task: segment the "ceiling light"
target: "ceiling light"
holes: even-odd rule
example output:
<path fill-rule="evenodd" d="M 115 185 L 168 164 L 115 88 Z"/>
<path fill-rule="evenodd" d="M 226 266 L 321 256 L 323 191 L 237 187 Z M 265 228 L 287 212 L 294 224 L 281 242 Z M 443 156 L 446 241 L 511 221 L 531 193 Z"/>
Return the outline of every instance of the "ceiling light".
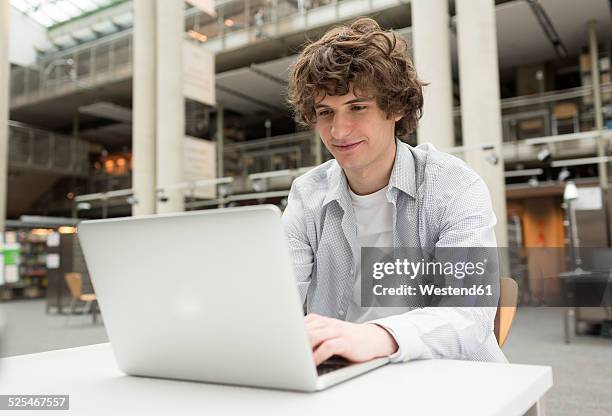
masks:
<path fill-rule="evenodd" d="M 31 230 L 31 234 L 36 235 L 44 236 L 49 235 L 53 233 L 53 231 L 52 229 L 40 228 L 36 228 Z"/>
<path fill-rule="evenodd" d="M 571 173 L 570 172 L 567 168 L 564 167 L 559 173 L 558 177 L 558 181 L 563 182 L 570 177 Z"/>
<path fill-rule="evenodd" d="M 577 199 L 578 195 L 577 188 L 574 182 L 572 181 L 567 181 L 566 185 L 565 185 L 563 197 L 565 201 L 569 201 Z"/>
<path fill-rule="evenodd" d="M 189 30 L 188 33 L 188 35 L 192 38 L 201 42 L 206 42 L 208 39 L 209 38 L 205 35 L 197 31 L 193 30 Z"/>
<path fill-rule="evenodd" d="M 221 184 L 218 189 L 221 196 L 221 197 L 225 197 L 231 194 L 231 187 L 227 184 Z"/>
<path fill-rule="evenodd" d="M 543 149 L 539 151 L 537 155 L 537 159 L 542 162 L 546 162 L 550 160 L 552 155 L 551 151 L 547 148 L 543 148 Z"/>
<path fill-rule="evenodd" d="M 167 196 L 164 190 L 159 190 L 158 193 L 158 200 L 163 203 L 164 203 L 168 202 L 170 198 Z"/>
<path fill-rule="evenodd" d="M 490 153 L 486 158 L 486 159 L 489 163 L 493 165 L 497 165 L 499 161 L 499 157 L 494 153 Z"/>
<path fill-rule="evenodd" d="M 257 180 L 253 180 L 252 186 L 253 184 L 253 189 L 257 192 L 262 192 L 266 191 L 266 183 L 265 179 L 255 179 Z"/>

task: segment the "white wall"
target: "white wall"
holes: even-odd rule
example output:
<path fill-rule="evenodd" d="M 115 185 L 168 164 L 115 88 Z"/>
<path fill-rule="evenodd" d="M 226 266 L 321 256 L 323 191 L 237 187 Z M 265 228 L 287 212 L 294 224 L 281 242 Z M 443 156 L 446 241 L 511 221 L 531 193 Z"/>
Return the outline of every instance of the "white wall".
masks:
<path fill-rule="evenodd" d="M 9 60 L 11 63 L 23 66 L 28 66 L 35 63 L 36 55 L 35 45 L 41 48 L 48 44 L 46 28 L 31 19 L 15 8 L 11 7 L 10 21 Z"/>

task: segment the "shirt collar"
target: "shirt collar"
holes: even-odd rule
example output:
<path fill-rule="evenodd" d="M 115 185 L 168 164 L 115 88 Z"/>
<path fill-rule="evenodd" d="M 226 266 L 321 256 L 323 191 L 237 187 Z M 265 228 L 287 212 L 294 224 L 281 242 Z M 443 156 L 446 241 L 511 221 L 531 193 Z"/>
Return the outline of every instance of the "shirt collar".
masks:
<path fill-rule="evenodd" d="M 416 199 L 416 170 L 414 158 L 411 148 L 411 146 L 396 139 L 396 156 L 393 168 L 391 173 L 389 182 L 390 188 L 396 188 Z"/>
<path fill-rule="evenodd" d="M 396 139 L 396 155 L 389 182 L 389 190 L 396 188 L 414 198 L 416 198 L 416 180 L 414 156 L 412 154 L 410 146 Z M 328 189 L 323 203 L 323 207 L 332 201 L 338 201 L 343 208 L 350 204 L 350 196 L 348 186 L 348 182 L 342 169 L 337 162 L 334 162 L 327 173 Z"/>

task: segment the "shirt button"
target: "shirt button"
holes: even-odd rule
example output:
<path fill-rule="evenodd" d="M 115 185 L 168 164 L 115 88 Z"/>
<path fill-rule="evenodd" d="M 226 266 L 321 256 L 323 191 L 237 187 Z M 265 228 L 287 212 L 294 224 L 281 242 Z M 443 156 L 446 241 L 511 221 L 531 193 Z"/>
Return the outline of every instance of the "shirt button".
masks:
<path fill-rule="evenodd" d="M 344 312 L 341 308 L 338 312 L 339 315 L 342 316 L 344 315 Z"/>

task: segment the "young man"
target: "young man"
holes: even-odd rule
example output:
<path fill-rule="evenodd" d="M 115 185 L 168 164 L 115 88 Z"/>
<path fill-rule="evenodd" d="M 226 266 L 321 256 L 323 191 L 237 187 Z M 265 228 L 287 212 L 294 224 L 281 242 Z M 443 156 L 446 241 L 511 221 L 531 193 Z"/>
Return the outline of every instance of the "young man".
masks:
<path fill-rule="evenodd" d="M 305 318 L 316 365 L 336 354 L 355 362 L 389 355 L 392 361 L 429 358 L 443 358 L 506 362 L 493 333 L 495 308 L 407 307 L 362 307 L 360 293 L 360 247 L 496 247 L 494 228 L 496 222 L 487 188 L 481 178 L 460 160 L 426 145 L 414 148 L 400 141 L 416 128 L 423 104 L 422 87 L 409 58 L 405 41 L 391 32 L 382 30 L 373 19 L 361 18 L 349 26 L 334 28 L 302 51 L 289 74 L 288 99 L 299 121 L 314 128 L 334 158 L 294 181 L 283 217 L 302 300 L 306 300 L 308 313 Z"/>

